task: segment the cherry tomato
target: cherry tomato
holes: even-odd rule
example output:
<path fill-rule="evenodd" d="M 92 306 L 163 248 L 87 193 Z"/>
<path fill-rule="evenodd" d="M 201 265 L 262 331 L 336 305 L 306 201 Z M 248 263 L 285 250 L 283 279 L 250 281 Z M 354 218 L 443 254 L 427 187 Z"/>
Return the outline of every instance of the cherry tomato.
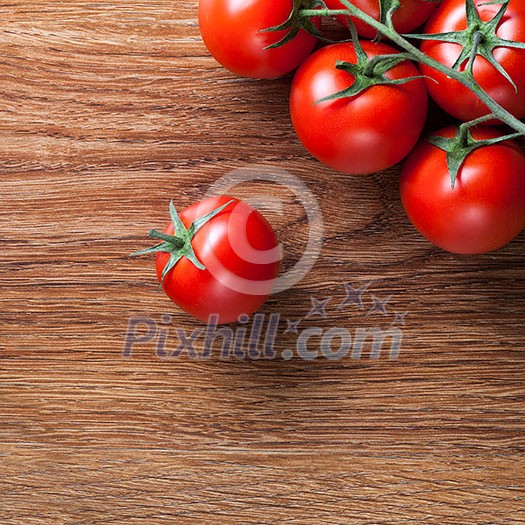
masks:
<path fill-rule="evenodd" d="M 475 58 L 473 70 L 474 77 L 480 85 L 493 99 L 518 118 L 525 117 L 525 50 L 507 47 L 496 47 L 492 54 L 514 82 L 517 89 L 485 58 L 479 55 Z M 427 87 L 432 98 L 449 114 L 463 121 L 468 121 L 489 114 L 488 108 L 468 89 L 455 80 L 426 65 L 420 64 L 421 71 L 427 78 Z M 425 27 L 425 34 L 461 31 L 466 28 L 466 13 L 465 0 L 444 0 L 440 7 Z M 525 2 L 521 0 L 511 0 L 496 32 L 497 36 L 508 40 L 525 42 Z M 459 44 L 429 40 L 422 43 L 421 50 L 439 62 L 449 67 L 455 63 L 461 52 L 462 48 Z M 501 3 L 491 3 L 484 0 L 475 0 L 480 19 L 487 21 L 492 20 L 501 7 Z M 464 70 L 467 60 L 461 65 L 460 70 Z"/>
<path fill-rule="evenodd" d="M 429 18 L 439 4 L 435 1 L 429 0 L 400 0 L 400 6 L 395 12 L 392 18 L 393 25 L 397 32 L 402 33 L 407 33 L 414 30 L 421 25 Z M 351 0 L 351 3 L 378 21 L 380 20 L 380 0 Z M 366 38 L 372 39 L 377 35 L 377 31 L 365 22 L 355 17 L 349 17 L 354 24 L 359 35 Z M 329 9 L 343 9 L 346 7 L 338 0 L 324 0 Z M 346 16 L 341 15 L 336 18 L 343 25 L 348 27 L 348 20 Z"/>
<path fill-rule="evenodd" d="M 406 160 L 400 181 L 401 198 L 406 213 L 416 229 L 432 243 L 451 252 L 463 254 L 476 254 L 495 250 L 510 242 L 525 228 L 525 155 L 515 142 L 509 140 L 498 144 L 483 146 L 469 154 L 459 172 L 453 189 L 444 151 L 425 141 L 420 142 Z M 480 128 L 472 130 L 472 136 L 477 140 L 501 136 L 500 132 L 491 128 Z M 456 131 L 453 127 L 441 129 L 437 134 L 446 137 L 453 137 Z"/>
<path fill-rule="evenodd" d="M 373 85 L 356 96 L 321 102 L 319 100 L 350 87 L 354 81 L 353 74 L 335 68 L 336 61 L 356 63 L 356 54 L 352 43 L 341 43 L 327 46 L 317 51 L 306 60 L 298 70 L 292 83 L 290 103 L 291 119 L 298 136 L 309 152 L 323 163 L 339 171 L 354 174 L 366 174 L 385 169 L 395 164 L 405 157 L 417 142 L 425 122 L 427 111 L 427 95 L 424 82 L 420 77 L 400 85 Z M 401 79 L 420 75 L 417 69 L 411 62 L 403 61 L 388 71 L 385 76 L 390 79 Z M 368 57 L 398 52 L 386 44 L 363 41 L 362 46 Z"/>
<path fill-rule="evenodd" d="M 272 290 L 279 272 L 280 256 L 277 240 L 272 227 L 259 212 L 242 201 L 225 196 L 206 199 L 183 210 L 179 216 L 185 227 L 189 228 L 193 221 L 204 216 L 231 201 L 227 206 L 198 230 L 191 241 L 195 255 L 206 269 L 199 269 L 186 255 L 181 258 L 162 280 L 162 274 L 171 254 L 158 250 L 156 261 L 157 275 L 165 292 L 171 300 L 191 315 L 206 322 L 212 314 L 218 315 L 218 323 L 236 322 L 241 315 L 250 315 L 263 304 Z M 174 225 L 172 221 L 165 230 L 165 234 L 174 235 Z"/>
<path fill-rule="evenodd" d="M 303 29 L 290 41 L 280 47 L 269 49 L 264 48 L 278 42 L 287 34 L 286 30 L 271 32 L 261 32 L 261 30 L 278 26 L 287 21 L 293 8 L 293 0 L 240 0 L 199 0 L 199 26 L 204 43 L 214 58 L 226 68 L 238 75 L 253 78 L 270 79 L 282 76 L 294 70 L 314 49 L 317 39 Z M 313 23 L 319 26 L 320 20 L 315 19 Z"/>

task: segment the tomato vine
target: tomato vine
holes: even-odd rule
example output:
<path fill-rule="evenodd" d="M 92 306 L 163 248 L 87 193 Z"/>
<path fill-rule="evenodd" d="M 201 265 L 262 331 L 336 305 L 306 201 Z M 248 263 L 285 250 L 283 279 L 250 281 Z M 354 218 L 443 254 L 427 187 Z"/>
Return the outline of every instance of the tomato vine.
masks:
<path fill-rule="evenodd" d="M 412 35 L 401 35 L 393 27 L 391 21 L 392 16 L 396 9 L 395 5 L 388 11 L 385 17 L 385 22 L 378 21 L 354 5 L 348 0 L 340 0 L 346 9 L 330 9 L 326 8 L 302 9 L 299 16 L 307 18 L 314 17 L 352 16 L 358 18 L 371 26 L 384 36 L 404 50 L 412 60 L 425 64 L 456 80 L 473 92 L 491 111 L 493 116 L 506 124 L 520 134 L 525 135 L 525 124 L 500 105 L 485 91 L 481 87 L 473 76 L 471 66 L 462 71 L 455 68 L 450 68 L 430 57 L 415 46 L 406 38 Z M 510 0 L 506 0 L 497 16 L 498 20 L 502 17 L 508 5 Z M 493 21 L 485 22 L 479 20 L 477 27 L 494 26 Z M 472 63 L 475 56 L 474 52 L 478 52 L 479 46 L 471 52 L 470 63 Z M 473 0 L 467 0 L 467 5 L 473 4 Z"/>

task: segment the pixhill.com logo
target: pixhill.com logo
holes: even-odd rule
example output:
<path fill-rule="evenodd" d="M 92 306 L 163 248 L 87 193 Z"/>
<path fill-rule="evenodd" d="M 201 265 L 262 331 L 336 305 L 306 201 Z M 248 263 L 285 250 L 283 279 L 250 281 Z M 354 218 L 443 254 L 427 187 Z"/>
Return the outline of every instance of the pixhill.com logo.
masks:
<path fill-rule="evenodd" d="M 122 356 L 129 359 L 138 351 L 153 347 L 155 356 L 160 359 L 173 359 L 184 357 L 191 359 L 210 359 L 216 357 L 223 359 L 281 359 L 288 360 L 293 359 L 312 360 L 323 357 L 332 360 L 369 358 L 376 359 L 386 355 L 390 359 L 397 359 L 400 355 L 403 338 L 403 329 L 407 313 L 398 311 L 391 307 L 393 296 L 381 298 L 371 292 L 373 282 L 359 287 L 344 283 L 345 298 L 334 295 L 320 299 L 311 295 L 311 308 L 304 316 L 295 319 L 285 318 L 279 313 L 257 313 L 251 317 L 241 316 L 236 326 L 218 326 L 217 316 L 211 315 L 208 324 L 190 331 L 173 325 L 173 317 L 168 314 L 162 315 L 159 321 L 149 316 L 134 316 L 129 319 Z M 350 317 L 360 325 L 352 330 L 330 320 Z"/>

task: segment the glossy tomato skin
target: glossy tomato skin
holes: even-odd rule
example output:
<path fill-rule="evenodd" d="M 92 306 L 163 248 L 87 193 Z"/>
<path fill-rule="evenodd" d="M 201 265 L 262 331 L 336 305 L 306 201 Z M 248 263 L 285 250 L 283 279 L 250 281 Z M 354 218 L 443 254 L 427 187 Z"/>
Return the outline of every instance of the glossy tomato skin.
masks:
<path fill-rule="evenodd" d="M 273 79 L 284 75 L 294 70 L 314 49 L 318 39 L 301 29 L 294 39 L 282 46 L 271 49 L 264 48 L 278 42 L 286 35 L 286 31 L 260 33 L 261 30 L 280 25 L 288 19 L 293 7 L 293 0 L 203 0 L 199 0 L 199 26 L 204 43 L 211 54 L 224 67 L 240 76 L 262 79 Z M 319 26 L 320 20 L 314 21 Z"/>
<path fill-rule="evenodd" d="M 494 49 L 493 55 L 513 80 L 518 90 L 517 93 L 509 81 L 484 58 L 478 55 L 475 60 L 473 70 L 475 78 L 483 89 L 494 99 L 517 118 L 525 117 L 525 49 L 499 47 Z M 489 114 L 488 108 L 469 90 L 458 82 L 430 67 L 420 64 L 421 71 L 426 77 L 427 87 L 432 98 L 449 114 L 462 121 L 467 121 Z M 430 34 L 463 30 L 466 26 L 466 13 L 465 0 L 444 0 L 440 7 L 425 27 L 425 32 Z M 511 0 L 502 21 L 497 30 L 497 36 L 508 40 L 525 42 L 525 2 L 521 0 Z M 432 58 L 449 67 L 453 66 L 461 51 L 461 45 L 430 40 L 421 43 L 421 50 Z M 500 8 L 501 4 L 490 4 L 482 0 L 475 0 L 481 19 L 487 21 L 492 19 Z"/>
<path fill-rule="evenodd" d="M 310 153 L 323 163 L 339 171 L 351 174 L 369 174 L 388 168 L 403 159 L 417 142 L 425 122 L 427 111 L 427 94 L 424 81 L 419 78 L 400 85 L 374 85 L 354 97 L 321 102 L 319 100 L 351 86 L 354 80 L 353 74 L 334 68 L 337 60 L 356 63 L 355 51 L 352 43 L 340 43 L 321 48 L 308 58 L 298 70 L 292 84 L 290 102 L 291 119 L 298 136 Z M 385 74 L 392 79 L 406 78 L 419 75 L 417 68 L 410 62 L 404 61 Z M 363 41 L 361 46 L 369 57 L 381 54 L 397 53 L 394 49 L 386 44 Z"/>
<path fill-rule="evenodd" d="M 392 17 L 392 21 L 397 32 L 402 33 L 407 33 L 412 31 L 422 25 L 432 14 L 437 8 L 438 2 L 422 0 L 400 0 L 401 4 Z M 352 0 L 351 3 L 375 19 L 380 21 L 380 4 L 379 0 Z M 349 17 L 354 24 L 359 35 L 365 38 L 372 39 L 376 36 L 377 32 L 375 29 L 363 21 L 355 17 Z M 346 7 L 338 0 L 324 0 L 329 9 L 343 9 Z M 336 18 L 343 26 L 348 27 L 348 21 L 346 17 L 342 15 Z"/>
<path fill-rule="evenodd" d="M 422 140 L 408 157 L 404 165 L 400 181 L 401 199 L 405 210 L 414 227 L 433 244 L 447 251 L 462 254 L 478 254 L 495 250 L 507 244 L 525 228 L 525 154 L 514 141 L 507 141 L 494 145 L 479 148 L 469 155 L 459 172 L 454 189 L 452 189 L 445 152 Z M 475 139 L 486 139 L 501 136 L 500 132 L 491 128 L 480 128 L 472 132 Z M 455 129 L 451 127 L 436 132 L 441 136 L 454 137 Z"/>
<path fill-rule="evenodd" d="M 240 315 L 251 315 L 263 304 L 271 292 L 279 271 L 280 259 L 278 243 L 272 227 L 262 215 L 243 201 L 234 198 L 232 203 L 200 229 L 192 240 L 192 245 L 197 257 L 207 269 L 201 270 L 184 256 L 164 278 L 163 289 L 170 299 L 187 312 L 199 320 L 207 322 L 212 314 L 218 315 L 218 324 L 236 322 Z M 185 209 L 179 215 L 187 229 L 196 218 L 206 215 L 233 199 L 227 196 L 209 198 Z M 158 252 L 156 260 L 156 270 L 160 283 L 163 270 L 170 256 L 164 252 Z M 165 233 L 172 235 L 174 230 L 172 222 L 166 228 Z"/>

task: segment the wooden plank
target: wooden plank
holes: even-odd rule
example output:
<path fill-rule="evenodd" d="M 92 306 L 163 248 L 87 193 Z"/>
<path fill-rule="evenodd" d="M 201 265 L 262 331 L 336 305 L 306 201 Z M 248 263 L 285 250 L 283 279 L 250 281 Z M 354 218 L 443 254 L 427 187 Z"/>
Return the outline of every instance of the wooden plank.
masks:
<path fill-rule="evenodd" d="M 14 1 L 0 5 L 0 166 L 2 174 L 0 209 L 0 516 L 1 524 L 190 523 L 261 524 L 524 523 L 524 376 L 525 235 L 496 253 L 473 257 L 451 255 L 431 246 L 415 232 L 402 211 L 397 186 L 400 166 L 366 178 L 337 174 L 310 158 L 294 135 L 288 114 L 289 77 L 272 82 L 237 79 L 210 58 L 198 36 L 195 1 Z M 147 230 L 164 226 L 171 197 L 180 209 L 202 198 L 213 183 L 237 168 L 284 169 L 309 187 L 322 211 L 325 229 L 322 253 L 310 273 L 294 287 L 272 297 L 262 309 L 265 330 L 271 314 L 280 314 L 274 359 L 221 359 L 218 340 L 209 359 L 176 356 L 182 330 L 187 336 L 202 327 L 171 304 L 158 289 L 151 258 L 129 259 L 128 254 L 148 245 Z M 365 330 L 397 328 L 403 336 L 398 359 L 390 359 L 386 343 L 377 359 L 370 358 L 372 336 L 364 345 L 361 358 L 325 359 L 320 350 L 321 336 L 312 337 L 307 348 L 320 356 L 307 362 L 297 354 L 298 333 L 286 332 L 288 321 L 300 321 L 299 328 L 342 329 L 355 341 Z M 284 248 L 284 270 L 292 268 L 304 253 L 309 233 L 304 209 L 291 189 L 262 182 L 242 184 L 231 190 L 240 197 L 275 196 L 284 210 L 266 210 Z M 139 316 L 149 318 L 158 332 L 123 356 L 129 320 Z M 361 306 L 345 303 L 345 283 L 355 288 L 367 286 Z M 325 318 L 310 315 L 313 299 L 328 299 Z M 158 350 L 160 329 L 168 332 L 166 346 Z M 388 299 L 384 316 L 373 299 Z M 202 354 L 205 339 L 202 334 L 194 346 Z M 433 124 L 444 120 L 434 109 Z M 147 326 L 139 325 L 137 334 L 145 336 Z"/>

